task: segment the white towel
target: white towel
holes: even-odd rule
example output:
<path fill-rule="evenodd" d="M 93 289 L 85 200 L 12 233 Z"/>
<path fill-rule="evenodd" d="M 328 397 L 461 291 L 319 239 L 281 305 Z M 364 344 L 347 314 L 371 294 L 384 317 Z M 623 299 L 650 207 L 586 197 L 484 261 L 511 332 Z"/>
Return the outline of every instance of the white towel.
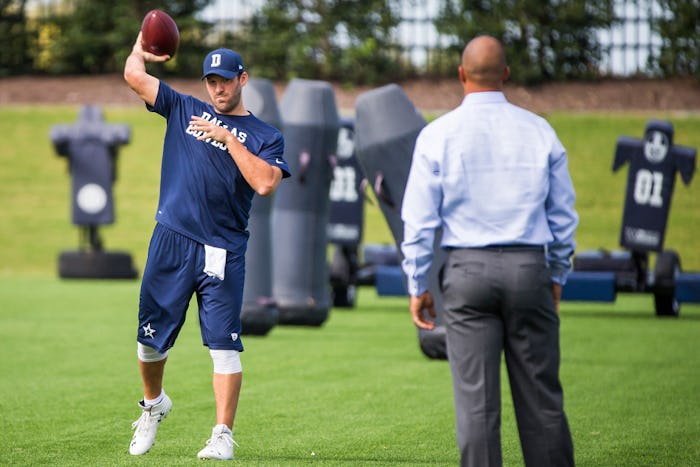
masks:
<path fill-rule="evenodd" d="M 204 245 L 205 251 L 205 266 L 203 272 L 211 277 L 215 277 L 223 281 L 225 276 L 226 255 L 227 251 L 225 249 Z"/>

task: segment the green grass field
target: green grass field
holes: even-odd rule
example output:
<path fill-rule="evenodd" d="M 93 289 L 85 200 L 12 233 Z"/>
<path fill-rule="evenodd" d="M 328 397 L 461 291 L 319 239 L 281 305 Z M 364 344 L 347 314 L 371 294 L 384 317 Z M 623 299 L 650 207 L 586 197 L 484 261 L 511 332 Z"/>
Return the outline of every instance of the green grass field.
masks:
<path fill-rule="evenodd" d="M 191 313 L 169 361 L 165 385 L 175 404 L 151 453 L 141 458 L 129 457 L 130 423 L 139 416 L 136 401 L 141 397 L 134 342 L 139 281 L 63 281 L 56 277 L 56 258 L 61 251 L 78 247 L 78 230 L 70 223 L 69 180 L 66 161 L 56 156 L 47 135 L 51 125 L 75 120 L 76 107 L 0 107 L 0 129 L 6 140 L 0 148 L 0 386 L 0 465 L 190 465 L 207 438 L 214 422 L 210 357 L 200 342 L 196 313 Z M 355 310 L 333 310 L 322 328 L 276 326 L 267 337 L 246 337 L 244 387 L 235 429 L 238 462 L 248 465 L 457 465 L 448 363 L 426 359 L 420 351 L 404 298 L 377 297 L 371 288 L 361 288 Z M 691 466 L 700 463 L 700 351 L 700 306 L 684 304 L 679 319 L 656 319 L 650 295 L 621 295 L 615 304 L 564 303 L 562 307 L 562 377 L 578 466 Z M 676 143 L 700 148 L 699 115 L 557 114 L 548 116 L 569 151 L 581 222 L 577 237 L 580 249 L 617 247 L 627 170 L 610 172 L 617 135 L 640 136 L 649 117 L 673 120 Z M 163 121 L 141 108 L 106 108 L 107 121 L 130 123 L 133 141 L 120 152 L 115 190 L 117 223 L 101 230 L 108 249 L 132 252 L 137 268 L 143 268 L 157 197 Z M 665 245 L 680 252 L 684 270 L 700 270 L 700 203 L 700 180 L 686 187 L 677 181 Z M 502 435 L 505 466 L 523 465 L 504 374 Z M 392 242 L 377 208 L 368 205 L 365 242 Z"/>
<path fill-rule="evenodd" d="M 134 345 L 138 282 L 62 281 L 52 278 L 6 278 L 1 282 L 0 377 L 0 465 L 192 465 L 214 422 L 210 383 L 211 361 L 199 338 L 196 313 L 191 313 L 176 347 L 171 352 L 164 386 L 174 401 L 174 411 L 163 423 L 154 449 L 143 458 L 131 458 L 127 449 L 131 434 L 130 423 L 139 416 L 135 401 L 141 397 Z M 377 297 L 372 288 L 361 288 L 356 310 L 333 310 L 322 328 L 277 326 L 266 336 L 245 338 L 244 385 L 235 430 L 238 461 L 247 465 L 457 465 L 448 363 L 425 358 L 418 348 L 415 330 L 408 317 L 405 298 Z M 696 349 L 700 330 L 700 306 L 686 307 L 679 319 L 655 319 L 647 296 L 622 296 L 615 305 L 564 303 L 562 311 L 562 378 L 578 466 L 692 466 L 700 459 L 700 355 Z M 503 445 L 505 466 L 522 465 L 508 388 L 503 384 Z"/>

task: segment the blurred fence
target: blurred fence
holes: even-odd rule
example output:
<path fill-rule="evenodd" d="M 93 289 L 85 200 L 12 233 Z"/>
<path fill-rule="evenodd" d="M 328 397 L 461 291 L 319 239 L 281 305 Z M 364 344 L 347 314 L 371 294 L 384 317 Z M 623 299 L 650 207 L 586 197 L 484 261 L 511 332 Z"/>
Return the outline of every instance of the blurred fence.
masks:
<path fill-rule="evenodd" d="M 654 0 L 615 0 L 615 11 L 619 22 L 610 29 L 599 30 L 598 37 L 604 52 L 600 70 L 607 75 L 626 77 L 634 75 L 647 75 L 652 72 L 647 60 L 658 53 L 661 43 L 661 38 L 651 30 L 652 19 L 661 17 L 664 13 Z M 433 21 L 438 13 L 442 0 L 401 0 L 401 22 L 397 30 L 397 39 L 408 59 L 420 69 L 429 73 L 432 67 L 441 65 L 433 60 L 434 52 L 451 43 L 451 38 L 438 33 L 433 25 Z M 222 32 L 235 30 L 264 4 L 266 0 L 218 0 L 203 13 L 205 18 L 216 23 L 216 30 Z"/>
<path fill-rule="evenodd" d="M 615 0 L 615 7 L 616 15 L 619 19 L 619 23 L 609 30 L 599 30 L 599 38 L 605 52 L 602 69 L 610 74 L 622 76 L 628 76 L 636 74 L 650 74 L 651 70 L 647 60 L 658 54 L 662 43 L 661 37 L 651 30 L 652 21 L 661 17 L 665 14 L 655 0 Z"/>

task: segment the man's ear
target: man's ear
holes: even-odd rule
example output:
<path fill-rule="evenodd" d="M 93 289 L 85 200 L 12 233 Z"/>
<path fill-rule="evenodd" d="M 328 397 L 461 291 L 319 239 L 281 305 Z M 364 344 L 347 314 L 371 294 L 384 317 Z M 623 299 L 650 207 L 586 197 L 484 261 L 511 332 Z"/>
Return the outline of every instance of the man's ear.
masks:
<path fill-rule="evenodd" d="M 503 71 L 502 80 L 504 83 L 509 79 L 510 74 L 510 70 L 509 66 L 506 66 Z"/>
<path fill-rule="evenodd" d="M 464 68 L 460 65 L 458 68 L 459 78 L 461 83 L 466 84 L 467 78 Z"/>

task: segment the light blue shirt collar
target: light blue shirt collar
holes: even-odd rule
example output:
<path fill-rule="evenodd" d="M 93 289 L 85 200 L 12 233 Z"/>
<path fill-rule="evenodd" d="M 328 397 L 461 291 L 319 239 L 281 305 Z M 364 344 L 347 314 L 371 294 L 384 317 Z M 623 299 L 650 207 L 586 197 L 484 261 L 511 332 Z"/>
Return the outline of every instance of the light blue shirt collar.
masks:
<path fill-rule="evenodd" d="M 508 101 L 502 91 L 485 91 L 483 92 L 472 92 L 466 95 L 463 100 L 462 104 L 481 104 L 500 103 L 504 103 Z"/>

